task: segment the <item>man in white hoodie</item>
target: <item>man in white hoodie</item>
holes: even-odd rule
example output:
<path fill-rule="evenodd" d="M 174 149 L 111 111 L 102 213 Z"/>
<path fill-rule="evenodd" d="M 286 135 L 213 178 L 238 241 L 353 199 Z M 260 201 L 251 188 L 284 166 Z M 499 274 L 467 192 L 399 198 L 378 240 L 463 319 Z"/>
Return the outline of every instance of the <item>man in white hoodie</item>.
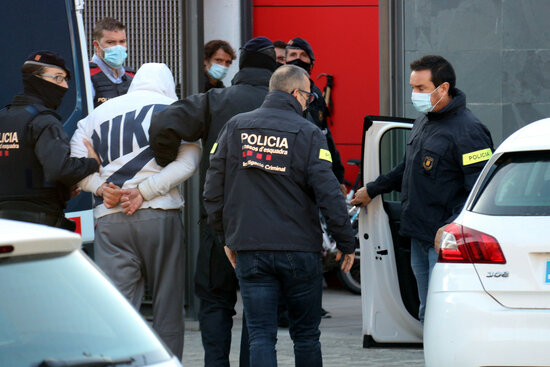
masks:
<path fill-rule="evenodd" d="M 153 303 L 153 327 L 177 357 L 182 358 L 184 329 L 183 316 L 184 271 L 183 244 L 183 230 L 181 216 L 183 201 L 179 185 L 193 174 L 199 163 L 201 152 L 200 143 L 182 142 L 176 160 L 163 168 L 156 163 L 149 145 L 148 132 L 152 113 L 159 111 L 177 100 L 173 75 L 165 64 L 148 63 L 142 66 L 136 74 L 126 95 L 114 98 L 102 104 L 80 122 L 71 142 L 72 156 L 87 156 L 84 139 L 91 141 L 102 162 L 99 172 L 88 176 L 79 183 L 83 190 L 94 193 L 94 215 L 97 221 L 94 246 L 95 261 L 134 306 L 140 308 L 145 282 L 152 293 Z"/>

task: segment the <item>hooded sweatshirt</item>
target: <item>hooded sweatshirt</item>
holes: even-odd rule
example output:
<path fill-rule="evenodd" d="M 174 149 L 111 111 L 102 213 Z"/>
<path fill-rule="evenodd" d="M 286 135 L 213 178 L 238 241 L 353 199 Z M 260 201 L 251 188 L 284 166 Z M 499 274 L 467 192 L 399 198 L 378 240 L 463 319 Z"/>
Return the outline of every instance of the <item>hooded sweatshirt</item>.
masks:
<path fill-rule="evenodd" d="M 109 209 L 104 206 L 102 198 L 95 196 L 96 191 L 102 184 L 111 182 L 122 188 L 138 188 L 145 199 L 140 209 L 149 208 L 169 210 L 181 208 L 184 204 L 179 185 L 193 174 L 199 163 L 201 152 L 200 142 L 191 143 L 182 141 L 175 161 L 163 168 L 156 163 L 149 145 L 149 128 L 152 114 L 162 110 L 176 101 L 175 84 L 171 71 L 165 64 L 149 63 L 143 65 L 135 75 L 127 94 L 109 100 L 98 107 L 78 123 L 78 127 L 71 141 L 71 152 L 74 157 L 87 157 L 87 150 L 82 139 L 90 141 L 102 162 L 99 172 L 88 176 L 79 183 L 83 190 L 94 193 L 94 214 L 95 218 L 122 211 L 121 205 Z"/>

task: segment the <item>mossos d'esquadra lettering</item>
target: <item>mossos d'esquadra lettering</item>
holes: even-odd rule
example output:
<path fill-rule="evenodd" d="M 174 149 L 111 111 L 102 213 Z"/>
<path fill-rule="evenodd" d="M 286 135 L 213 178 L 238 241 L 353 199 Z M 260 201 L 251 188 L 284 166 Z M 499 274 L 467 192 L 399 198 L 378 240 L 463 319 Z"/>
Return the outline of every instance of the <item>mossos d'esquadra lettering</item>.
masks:
<path fill-rule="evenodd" d="M 246 144 L 258 146 L 263 146 L 288 149 L 288 139 L 285 137 L 270 136 L 264 135 L 255 134 L 241 133 L 241 143 Z"/>

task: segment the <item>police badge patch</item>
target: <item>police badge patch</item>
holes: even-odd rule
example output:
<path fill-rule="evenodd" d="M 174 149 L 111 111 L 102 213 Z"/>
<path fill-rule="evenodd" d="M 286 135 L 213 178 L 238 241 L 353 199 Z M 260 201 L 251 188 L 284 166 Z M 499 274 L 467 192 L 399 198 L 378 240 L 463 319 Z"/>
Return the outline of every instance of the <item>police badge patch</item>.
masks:
<path fill-rule="evenodd" d="M 429 156 L 425 156 L 423 162 L 423 166 L 426 171 L 430 171 L 433 167 L 434 158 Z"/>

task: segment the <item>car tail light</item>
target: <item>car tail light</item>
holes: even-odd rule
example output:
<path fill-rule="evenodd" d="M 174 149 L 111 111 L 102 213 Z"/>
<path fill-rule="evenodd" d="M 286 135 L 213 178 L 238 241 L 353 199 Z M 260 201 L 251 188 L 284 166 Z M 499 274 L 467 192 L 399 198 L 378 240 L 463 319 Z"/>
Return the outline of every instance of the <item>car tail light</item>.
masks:
<path fill-rule="evenodd" d="M 14 248 L 12 245 L 3 245 L 1 246 L 0 247 L 0 254 L 10 253 L 13 252 Z"/>
<path fill-rule="evenodd" d="M 446 228 L 441 241 L 438 262 L 447 263 L 480 263 L 505 264 L 506 260 L 499 244 L 495 238 L 489 235 L 455 223 L 451 223 Z"/>

